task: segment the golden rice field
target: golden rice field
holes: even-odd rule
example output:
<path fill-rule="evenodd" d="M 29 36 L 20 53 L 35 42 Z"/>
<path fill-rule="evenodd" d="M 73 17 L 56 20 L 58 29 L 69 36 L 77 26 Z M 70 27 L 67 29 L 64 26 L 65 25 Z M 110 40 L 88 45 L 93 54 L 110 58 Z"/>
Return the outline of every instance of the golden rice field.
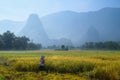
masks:
<path fill-rule="evenodd" d="M 80 50 L 63 51 L 45 50 L 41 50 L 39 51 L 0 51 L 0 80 L 120 80 L 120 51 L 96 51 L 88 50 L 90 51 Z M 43 70 L 38 70 L 39 64 L 39 59 L 41 55 L 44 55 L 45 57 L 45 69 Z"/>

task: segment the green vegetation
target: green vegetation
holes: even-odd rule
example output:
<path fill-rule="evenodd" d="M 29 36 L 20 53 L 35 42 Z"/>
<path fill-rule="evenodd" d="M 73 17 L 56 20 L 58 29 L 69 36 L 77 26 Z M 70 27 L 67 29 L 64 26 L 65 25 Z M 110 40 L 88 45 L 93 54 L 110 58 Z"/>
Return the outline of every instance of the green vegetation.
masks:
<path fill-rule="evenodd" d="M 26 36 L 18 37 L 14 35 L 15 34 L 10 32 L 10 31 L 8 31 L 6 32 L 1 35 L 0 36 L 0 50 L 37 50 L 41 49 L 41 44 L 36 44 L 32 42 L 30 42 L 29 38 L 25 37 Z"/>
<path fill-rule="evenodd" d="M 82 47 L 82 49 L 90 49 L 103 50 L 120 50 L 120 42 L 107 41 L 105 42 L 86 42 Z"/>
<path fill-rule="evenodd" d="M 46 50 L 42 50 L 40 51 L 1 51 L 0 54 L 0 80 L 120 80 L 120 51 L 89 51 L 81 50 L 63 51 L 58 51 Z M 38 70 L 39 64 L 39 57 L 42 55 L 46 56 L 45 57 L 45 69 L 43 70 Z"/>
<path fill-rule="evenodd" d="M 68 47 L 69 46 L 61 45 L 61 47 L 54 50 L 59 51 L 68 51 L 69 50 Z"/>

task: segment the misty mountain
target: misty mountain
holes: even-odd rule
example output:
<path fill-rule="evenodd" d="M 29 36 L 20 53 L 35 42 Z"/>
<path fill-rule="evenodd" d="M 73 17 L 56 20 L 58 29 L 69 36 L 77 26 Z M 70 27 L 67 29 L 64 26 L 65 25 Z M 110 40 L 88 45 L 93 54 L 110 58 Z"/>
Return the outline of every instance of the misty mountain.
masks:
<path fill-rule="evenodd" d="M 88 28 L 89 30 L 90 26 L 94 26 L 96 29 L 97 33 L 99 33 L 98 38 L 99 36 L 99 41 L 120 41 L 120 36 L 117 34 L 120 34 L 120 8 L 103 8 L 103 9 L 96 11 L 77 13 L 78 12 L 66 11 L 60 12 L 45 16 L 41 18 L 43 25 L 44 25 L 47 32 L 50 37 L 52 38 L 65 37 L 71 39 L 74 43 L 79 44 L 76 42 L 84 42 L 80 40 L 85 40 L 82 38 L 90 36 L 88 35 L 90 34 L 86 35 L 88 32 Z M 96 36 L 96 34 L 91 34 L 94 36 Z M 94 32 L 96 31 L 91 30 Z"/>
<path fill-rule="evenodd" d="M 24 36 L 28 36 L 26 37 L 31 38 L 29 39 L 36 43 L 40 43 L 45 46 L 46 45 L 50 44 L 49 43 L 49 39 L 47 35 L 41 22 L 38 16 L 38 15 L 35 14 L 31 14 L 28 19 L 26 24 L 19 34 L 19 35 Z"/>
<path fill-rule="evenodd" d="M 13 32 L 18 33 L 20 32 L 21 35 L 27 35 L 31 39 L 36 42 L 39 42 L 47 44 L 57 44 L 66 42 L 66 40 L 70 43 L 70 40 L 74 45 L 78 45 L 84 42 L 89 41 L 120 41 L 120 35 L 119 37 L 120 31 L 120 8 L 104 8 L 97 11 L 85 12 L 79 12 L 81 13 L 70 11 L 65 11 L 59 12 L 52 14 L 47 15 L 41 18 L 40 19 L 37 15 L 33 15 L 28 18 L 27 23 L 23 22 L 17 22 L 5 20 L 6 21 L 0 21 L 0 29 L 1 33 L 4 32 L 6 31 L 4 30 L 9 30 Z M 58 41 L 64 38 L 66 39 L 62 41 L 60 42 Z M 94 27 L 91 27 L 92 26 Z M 47 42 L 49 43 L 46 43 Z"/>
<path fill-rule="evenodd" d="M 61 45 L 72 46 L 72 42 L 68 39 L 64 38 L 65 39 L 61 38 L 63 39 L 57 39 L 59 40 L 55 39 L 56 40 L 49 39 L 48 35 L 46 33 L 46 31 L 45 31 L 43 26 L 40 20 L 40 19 L 37 14 L 34 14 L 30 15 L 25 26 L 21 32 L 20 33 L 21 36 L 26 36 L 30 38 L 30 40 L 31 40 L 36 43 L 40 43 L 45 47 L 52 45 L 60 46 Z"/>
<path fill-rule="evenodd" d="M 41 18 L 41 20 L 45 28 L 48 35 L 48 37 L 49 35 L 51 39 L 56 39 L 65 37 L 64 38 L 72 39 L 73 42 L 77 42 L 79 41 L 81 36 L 79 35 L 78 34 L 78 33 L 82 35 L 83 35 L 84 31 L 83 33 L 81 29 L 78 29 L 81 24 L 76 24 L 80 21 L 77 20 L 79 15 L 79 13 L 69 11 L 65 11 L 63 12 L 55 13 Z"/>
<path fill-rule="evenodd" d="M 83 38 L 79 41 L 83 43 L 88 42 L 93 42 L 93 41 L 95 42 L 99 42 L 100 41 L 100 37 L 99 32 L 95 27 L 91 26 L 92 27 L 89 27 L 87 32 L 84 36 L 83 34 Z M 80 44 L 81 44 L 81 43 L 80 42 Z"/>

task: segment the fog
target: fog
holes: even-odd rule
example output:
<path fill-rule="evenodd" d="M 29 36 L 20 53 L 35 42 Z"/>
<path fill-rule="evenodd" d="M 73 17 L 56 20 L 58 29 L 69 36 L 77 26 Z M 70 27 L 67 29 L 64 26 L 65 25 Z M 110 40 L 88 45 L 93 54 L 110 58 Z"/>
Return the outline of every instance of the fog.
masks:
<path fill-rule="evenodd" d="M 68 0 L 64 1 L 65 0 L 57 1 L 53 0 L 51 1 L 45 0 L 47 1 L 40 0 L 42 1 L 27 1 L 29 0 L 23 1 L 15 1 L 13 4 L 13 0 L 9 1 L 4 0 L 6 1 L 0 1 L 1 7 L 0 12 L 1 10 L 0 19 L 0 33 L 7 32 L 5 31 L 9 30 L 14 33 L 18 36 L 26 36 L 30 38 L 30 40 L 36 43 L 40 43 L 44 46 L 56 45 L 60 46 L 59 45 L 78 46 L 85 43 L 86 42 L 90 42 L 109 41 L 114 41 L 119 42 L 120 40 L 119 32 L 120 28 L 120 1 L 118 0 L 112 0 L 108 1 L 100 0 L 102 1 L 88 0 L 82 0 L 76 1 L 70 0 L 68 5 Z"/>

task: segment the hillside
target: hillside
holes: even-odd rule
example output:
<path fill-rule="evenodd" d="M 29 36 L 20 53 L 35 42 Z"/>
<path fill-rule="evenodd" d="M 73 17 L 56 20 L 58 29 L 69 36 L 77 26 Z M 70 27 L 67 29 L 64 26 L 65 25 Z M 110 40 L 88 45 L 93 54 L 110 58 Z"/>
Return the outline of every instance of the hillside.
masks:
<path fill-rule="evenodd" d="M 52 40 L 65 38 L 70 40 L 72 41 L 74 45 L 79 45 L 87 41 L 92 41 L 90 40 L 97 41 L 120 41 L 120 35 L 119 37 L 120 31 L 120 8 L 104 8 L 97 11 L 85 12 L 79 12 L 81 13 L 70 11 L 64 11 L 51 14 L 47 15 L 38 19 L 40 19 L 40 21 L 38 20 L 40 22 L 39 25 L 36 21 L 32 20 L 29 22 L 28 20 L 27 23 L 23 22 L 17 22 L 11 21 L 6 20 L 0 21 L 0 25 L 1 33 L 7 30 L 12 30 L 10 31 L 17 33 L 21 32 L 23 35 L 24 33 L 30 36 L 27 37 L 31 37 L 32 40 L 36 42 L 42 42 L 40 39 L 40 38 L 43 39 L 44 42 L 47 42 L 44 40 Z M 31 28 L 30 28 L 32 24 L 37 25 L 37 27 Z M 29 30 L 25 30 L 26 25 L 28 27 L 29 25 Z M 95 28 L 94 29 L 92 28 L 94 30 L 90 30 L 91 26 Z M 37 39 L 33 34 L 37 35 Z M 93 37 L 95 38 L 93 39 L 89 39 Z M 32 33 L 32 34 L 29 33 L 33 32 Z M 43 37 L 44 35 L 44 39 Z M 43 27 L 40 27 L 41 26 Z M 32 37 L 33 36 L 35 37 Z"/>
<path fill-rule="evenodd" d="M 120 39 L 120 38 L 118 34 L 120 34 L 119 29 L 120 31 L 120 8 L 104 8 L 102 9 L 97 11 L 89 12 L 80 13 L 69 11 L 65 11 L 56 13 L 42 17 L 42 20 L 41 18 L 43 25 L 44 25 L 47 32 L 51 38 L 58 38 L 58 36 L 61 37 L 66 37 L 72 40 L 73 42 L 79 44 L 77 43 L 85 42 L 83 41 L 81 40 L 89 41 L 89 39 L 87 37 L 89 35 L 86 35 L 88 31 L 88 30 L 91 26 L 95 27 L 98 32 L 96 33 L 99 33 L 99 39 L 98 41 L 108 41 L 106 40 L 119 41 Z M 82 38 L 86 37 L 86 39 L 86 40 Z M 92 34 L 92 32 L 90 33 L 89 31 L 89 34 Z M 93 33 L 93 37 L 95 36 Z M 96 41 L 98 40 L 94 40 Z"/>
<path fill-rule="evenodd" d="M 30 40 L 31 40 L 36 43 L 42 43 L 42 45 L 45 45 L 43 46 L 48 45 L 49 41 L 49 39 L 47 35 L 41 22 L 39 17 L 37 17 L 39 16 L 35 14 L 31 14 L 28 19 L 26 24 L 19 34 L 19 35 L 24 36 L 26 36 L 30 38 Z"/>

